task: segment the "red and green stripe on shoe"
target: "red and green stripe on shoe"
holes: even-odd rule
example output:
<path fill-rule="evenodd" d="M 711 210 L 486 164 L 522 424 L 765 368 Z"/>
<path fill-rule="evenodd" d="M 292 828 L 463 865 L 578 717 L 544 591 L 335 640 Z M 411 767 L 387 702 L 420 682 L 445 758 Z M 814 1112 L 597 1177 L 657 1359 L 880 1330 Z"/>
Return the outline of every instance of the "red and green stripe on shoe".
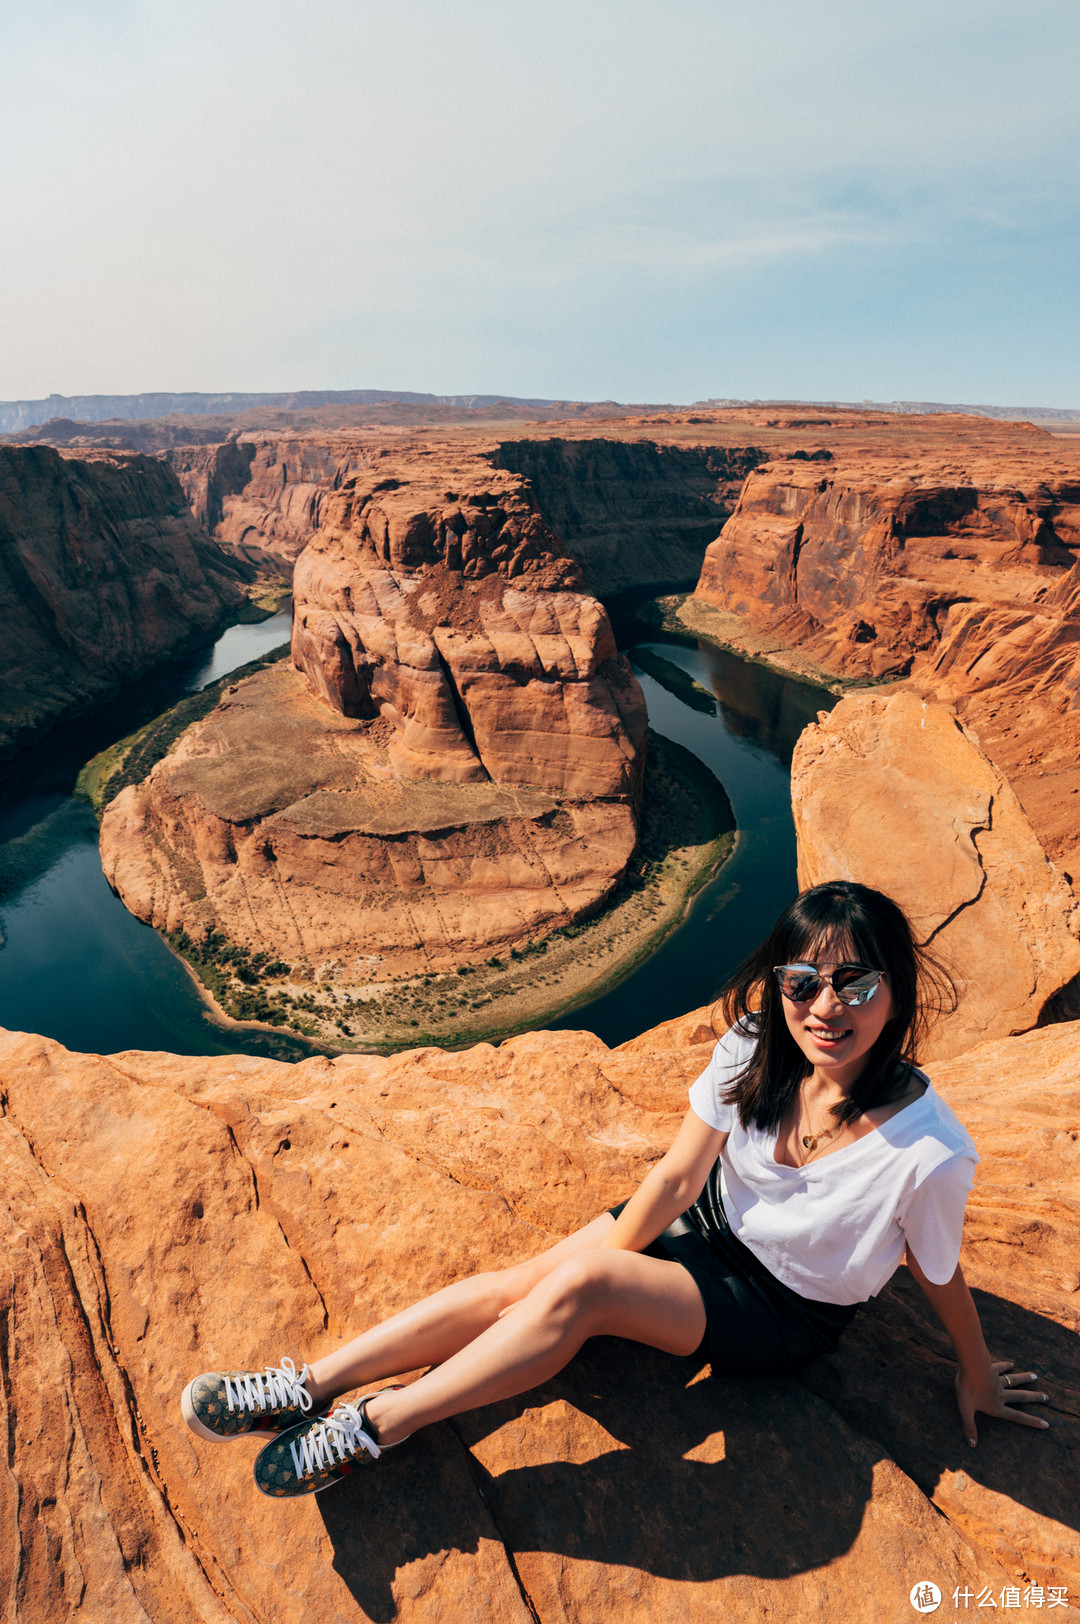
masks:
<path fill-rule="evenodd" d="M 378 1459 L 383 1449 L 392 1445 L 380 1446 L 366 1417 L 365 1406 L 375 1394 L 368 1394 L 353 1403 L 339 1404 L 329 1416 L 315 1418 L 281 1433 L 261 1450 L 254 1464 L 255 1482 L 260 1491 L 272 1497 L 295 1497 L 321 1492 L 360 1467 Z"/>
<path fill-rule="evenodd" d="M 313 1401 L 305 1386 L 308 1370 L 306 1364 L 298 1374 L 293 1360 L 284 1357 L 278 1367 L 267 1366 L 263 1372 L 239 1371 L 220 1371 L 201 1374 L 190 1382 L 181 1396 L 182 1415 L 189 1428 L 203 1439 L 218 1441 L 251 1434 L 279 1433 L 302 1422 L 312 1411 Z"/>

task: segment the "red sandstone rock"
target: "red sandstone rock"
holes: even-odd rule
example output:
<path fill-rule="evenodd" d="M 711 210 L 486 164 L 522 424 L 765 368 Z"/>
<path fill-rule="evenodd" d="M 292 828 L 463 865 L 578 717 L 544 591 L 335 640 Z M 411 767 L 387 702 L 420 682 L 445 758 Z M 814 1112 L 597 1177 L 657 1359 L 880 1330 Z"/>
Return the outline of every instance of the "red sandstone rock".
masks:
<path fill-rule="evenodd" d="M 228 556 L 195 525 L 173 473 L 156 459 L 138 456 L 86 461 L 64 458 L 45 446 L 0 449 L 0 753 L 8 752 L 62 717 L 92 707 L 156 664 L 208 641 L 246 601 L 242 580 L 252 572 Z"/>
<path fill-rule="evenodd" d="M 398 731 L 389 753 L 395 771 L 407 776 L 531 785 L 553 793 L 591 798 L 638 797 L 646 723 L 644 700 L 625 660 L 618 655 L 606 616 L 598 602 L 580 591 L 580 571 L 540 519 L 520 478 L 494 472 L 483 488 L 461 491 L 460 470 L 451 465 L 432 471 L 390 467 L 352 481 L 328 501 L 323 528 L 298 561 L 294 582 L 293 660 L 327 701 L 346 716 L 388 718 Z"/>
<path fill-rule="evenodd" d="M 885 891 L 906 909 L 919 939 L 951 968 L 963 992 L 959 1007 L 941 1026 L 934 1039 L 934 1053 L 953 1056 L 985 1038 L 1005 1036 L 1035 1026 L 1057 995 L 1080 973 L 1080 911 L 1066 882 L 1046 857 L 1013 791 L 949 708 L 905 692 L 882 694 L 854 693 L 800 736 L 792 764 L 792 799 L 799 845 L 799 885 L 812 885 L 834 878 L 855 879 Z"/>
<path fill-rule="evenodd" d="M 1080 438 L 1058 441 L 1030 430 L 1008 437 L 968 418 L 938 429 L 927 419 L 908 455 L 903 442 L 913 422 L 908 418 L 845 448 L 826 470 L 778 460 L 751 473 L 734 514 L 706 556 L 697 596 L 782 639 L 834 674 L 853 677 L 906 676 L 917 692 L 951 701 L 1013 786 L 1047 851 L 1070 875 L 1080 873 L 1080 830 L 1072 797 L 1080 792 L 1080 668 L 1075 664 L 1080 628 L 1074 559 L 1080 546 Z"/>
<path fill-rule="evenodd" d="M 166 460 L 175 470 L 196 520 L 229 547 L 260 549 L 290 564 L 319 528 L 322 507 L 328 493 L 350 475 L 370 464 L 371 448 L 339 436 L 303 437 L 242 436 L 235 432 L 219 445 L 180 446 L 168 452 Z"/>
<path fill-rule="evenodd" d="M 916 657 L 950 643 L 955 636 L 953 614 L 1011 611 L 1013 618 L 1028 617 L 1071 565 L 1080 541 L 1080 487 L 1069 478 L 1040 482 L 1028 495 L 1016 488 L 906 478 L 899 468 L 825 470 L 777 462 L 750 473 L 733 516 L 707 554 L 697 591 L 701 598 L 792 638 L 823 665 L 846 676 L 900 676 L 911 672 Z"/>
<path fill-rule="evenodd" d="M 1075 1091 L 1080 1025 L 1000 1041 L 939 1070 L 944 1094 L 970 1123 L 981 1151 L 967 1248 L 992 1348 L 1041 1370 L 1052 1397 L 1053 1430 L 1037 1435 L 984 1420 L 977 1452 L 961 1444 L 938 1332 L 902 1280 L 856 1323 L 835 1359 L 811 1368 L 803 1383 L 699 1380 L 697 1366 L 614 1341 L 592 1343 L 563 1375 L 531 1395 L 429 1430 L 340 1488 L 285 1508 L 253 1493 L 250 1443 L 202 1444 L 183 1428 L 176 1395 L 195 1369 L 313 1354 L 463 1272 L 524 1257 L 625 1195 L 669 1141 L 712 1038 L 700 1013 L 611 1052 L 587 1033 L 530 1034 L 493 1049 L 312 1060 L 296 1067 L 244 1057 L 74 1056 L 48 1040 L 7 1035 L 0 1042 L 0 1158 L 10 1273 L 0 1279 L 9 1358 L 2 1402 L 10 1464 L 0 1476 L 5 1577 L 17 1617 L 173 1621 L 356 1619 L 503 1621 L 797 1620 L 817 1616 L 895 1624 L 917 1579 L 932 1578 L 943 1591 L 1035 1581 L 1079 1586 L 1072 1451 L 1078 1370 L 1074 1299 L 1065 1281 L 1079 1244 Z"/>
<path fill-rule="evenodd" d="M 447 969 L 588 917 L 602 905 L 624 875 L 636 842 L 635 812 L 627 799 L 562 799 L 529 787 L 498 788 L 478 768 L 472 781 L 401 781 L 394 776 L 396 732 L 387 722 L 344 719 L 311 693 L 299 674 L 283 662 L 233 686 L 208 718 L 190 728 L 142 784 L 125 789 L 106 810 L 101 829 L 102 862 L 107 877 L 130 910 L 156 927 L 201 939 L 213 930 L 252 950 L 264 949 L 332 976 L 361 995 L 372 978 Z"/>
<path fill-rule="evenodd" d="M 461 468 L 444 464 L 421 479 L 412 471 L 351 480 L 328 501 L 325 526 L 303 552 L 295 574 L 293 653 L 315 694 L 291 670 L 268 670 L 232 688 L 209 717 L 188 730 L 142 786 L 127 788 L 106 811 L 100 838 L 105 873 L 130 909 L 156 926 L 203 939 L 211 932 L 343 979 L 359 997 L 374 973 L 426 973 L 549 933 L 595 913 L 619 886 L 634 850 L 647 727 L 644 700 L 598 602 L 577 589 L 580 573 L 539 519 L 519 477 L 490 471 L 486 486 L 459 489 Z"/>

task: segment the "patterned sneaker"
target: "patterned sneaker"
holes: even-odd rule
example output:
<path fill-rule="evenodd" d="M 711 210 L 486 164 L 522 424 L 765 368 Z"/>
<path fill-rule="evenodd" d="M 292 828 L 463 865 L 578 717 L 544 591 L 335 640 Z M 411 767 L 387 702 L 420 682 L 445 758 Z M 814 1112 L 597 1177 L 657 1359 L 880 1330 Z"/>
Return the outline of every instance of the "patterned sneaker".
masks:
<path fill-rule="evenodd" d="M 189 1383 L 181 1397 L 181 1410 L 188 1427 L 200 1437 L 210 1440 L 220 1440 L 253 1433 L 276 1433 L 295 1426 L 311 1411 L 313 1402 L 304 1384 L 309 1371 L 306 1364 L 298 1374 L 292 1359 L 284 1358 L 278 1368 L 267 1367 L 263 1373 L 240 1371 L 204 1373 Z"/>
<path fill-rule="evenodd" d="M 254 1466 L 255 1482 L 260 1491 L 272 1497 L 295 1497 L 321 1492 L 370 1460 L 377 1460 L 382 1451 L 366 1421 L 365 1406 L 376 1394 L 368 1394 L 353 1403 L 339 1404 L 329 1416 L 313 1419 L 283 1432 L 260 1451 Z"/>

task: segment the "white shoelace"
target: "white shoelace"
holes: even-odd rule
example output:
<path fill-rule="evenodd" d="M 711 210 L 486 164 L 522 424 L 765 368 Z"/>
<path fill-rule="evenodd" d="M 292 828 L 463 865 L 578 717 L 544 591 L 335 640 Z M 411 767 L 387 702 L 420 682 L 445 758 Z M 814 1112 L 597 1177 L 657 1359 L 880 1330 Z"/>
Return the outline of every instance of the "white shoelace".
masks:
<path fill-rule="evenodd" d="M 297 1478 L 301 1478 L 323 1468 L 332 1467 L 358 1451 L 366 1452 L 376 1459 L 381 1455 L 380 1447 L 365 1429 L 365 1416 L 357 1404 L 346 1403 L 339 1406 L 324 1420 L 311 1426 L 299 1440 L 290 1440 L 290 1447 Z"/>
<path fill-rule="evenodd" d="M 290 1404 L 297 1404 L 305 1415 L 312 1407 L 312 1399 L 304 1384 L 309 1372 L 306 1363 L 298 1374 L 291 1358 L 283 1358 L 278 1368 L 266 1367 L 264 1373 L 245 1374 L 240 1380 L 224 1375 L 224 1382 L 228 1411 L 264 1411 L 269 1407 L 280 1407 Z"/>

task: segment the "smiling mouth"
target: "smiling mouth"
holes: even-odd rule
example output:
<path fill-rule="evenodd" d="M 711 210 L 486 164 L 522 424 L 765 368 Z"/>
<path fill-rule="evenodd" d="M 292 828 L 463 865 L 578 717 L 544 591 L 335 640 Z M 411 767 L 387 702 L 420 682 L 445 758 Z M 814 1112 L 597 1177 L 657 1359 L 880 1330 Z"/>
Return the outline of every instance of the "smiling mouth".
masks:
<path fill-rule="evenodd" d="M 849 1027 L 838 1028 L 812 1027 L 807 1026 L 805 1029 L 810 1037 L 817 1043 L 831 1045 L 839 1042 L 851 1035 L 853 1029 Z"/>

